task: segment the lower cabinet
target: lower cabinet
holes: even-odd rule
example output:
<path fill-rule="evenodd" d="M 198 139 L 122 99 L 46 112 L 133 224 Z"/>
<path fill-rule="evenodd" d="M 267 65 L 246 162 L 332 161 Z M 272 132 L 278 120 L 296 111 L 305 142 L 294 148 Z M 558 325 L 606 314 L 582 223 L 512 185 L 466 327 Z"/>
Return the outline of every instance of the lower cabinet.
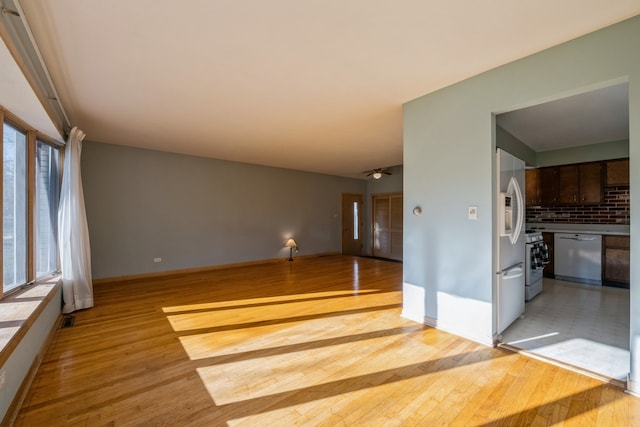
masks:
<path fill-rule="evenodd" d="M 630 238 L 627 236 L 619 236 L 605 235 L 603 238 L 603 285 L 619 287 L 629 289 L 630 277 Z"/>
<path fill-rule="evenodd" d="M 544 243 L 546 243 L 548 249 L 549 263 L 545 265 L 543 272 L 543 276 L 553 278 L 555 277 L 554 266 L 554 233 L 544 232 L 542 234 Z"/>

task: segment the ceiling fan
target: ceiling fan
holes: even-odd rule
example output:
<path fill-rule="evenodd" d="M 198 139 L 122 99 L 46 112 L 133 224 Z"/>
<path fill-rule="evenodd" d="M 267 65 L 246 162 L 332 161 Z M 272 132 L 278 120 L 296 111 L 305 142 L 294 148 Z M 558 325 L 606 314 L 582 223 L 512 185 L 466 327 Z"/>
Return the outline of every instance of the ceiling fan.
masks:
<path fill-rule="evenodd" d="M 392 174 L 389 168 L 384 167 L 382 168 L 377 168 L 362 172 L 368 177 L 370 176 L 377 180 L 381 178 L 383 174 L 387 175 L 391 175 Z"/>

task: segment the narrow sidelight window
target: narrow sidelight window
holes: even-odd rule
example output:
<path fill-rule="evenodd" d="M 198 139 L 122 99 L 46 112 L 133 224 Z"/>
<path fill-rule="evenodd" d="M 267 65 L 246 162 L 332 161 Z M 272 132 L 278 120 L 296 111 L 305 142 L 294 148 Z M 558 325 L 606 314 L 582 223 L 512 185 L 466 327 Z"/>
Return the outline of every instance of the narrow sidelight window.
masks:
<path fill-rule="evenodd" d="M 353 202 L 353 239 L 358 241 L 359 237 L 359 222 L 358 217 L 359 219 L 358 208 L 358 202 Z"/>

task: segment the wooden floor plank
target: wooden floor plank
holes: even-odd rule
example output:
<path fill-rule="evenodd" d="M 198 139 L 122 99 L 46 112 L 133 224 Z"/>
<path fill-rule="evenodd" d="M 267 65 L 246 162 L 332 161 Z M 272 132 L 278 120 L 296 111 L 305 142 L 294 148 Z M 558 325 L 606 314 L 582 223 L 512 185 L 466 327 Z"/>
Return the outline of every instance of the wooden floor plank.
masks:
<path fill-rule="evenodd" d="M 95 308 L 75 313 L 75 325 L 57 332 L 14 424 L 18 426 L 114 425 L 247 426 L 263 425 L 366 426 L 437 425 L 468 426 L 572 425 L 633 426 L 639 424 L 640 401 L 605 383 L 502 349 L 491 348 L 401 318 L 402 264 L 373 259 L 333 256 L 194 273 L 95 286 Z"/>

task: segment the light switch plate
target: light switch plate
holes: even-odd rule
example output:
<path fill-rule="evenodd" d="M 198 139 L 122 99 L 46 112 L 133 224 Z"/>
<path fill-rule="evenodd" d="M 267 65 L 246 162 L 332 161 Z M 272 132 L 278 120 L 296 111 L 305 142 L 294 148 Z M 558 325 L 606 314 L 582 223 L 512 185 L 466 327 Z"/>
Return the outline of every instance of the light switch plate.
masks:
<path fill-rule="evenodd" d="M 477 220 L 478 210 L 479 209 L 475 206 L 472 206 L 468 207 L 468 219 L 471 220 Z"/>

